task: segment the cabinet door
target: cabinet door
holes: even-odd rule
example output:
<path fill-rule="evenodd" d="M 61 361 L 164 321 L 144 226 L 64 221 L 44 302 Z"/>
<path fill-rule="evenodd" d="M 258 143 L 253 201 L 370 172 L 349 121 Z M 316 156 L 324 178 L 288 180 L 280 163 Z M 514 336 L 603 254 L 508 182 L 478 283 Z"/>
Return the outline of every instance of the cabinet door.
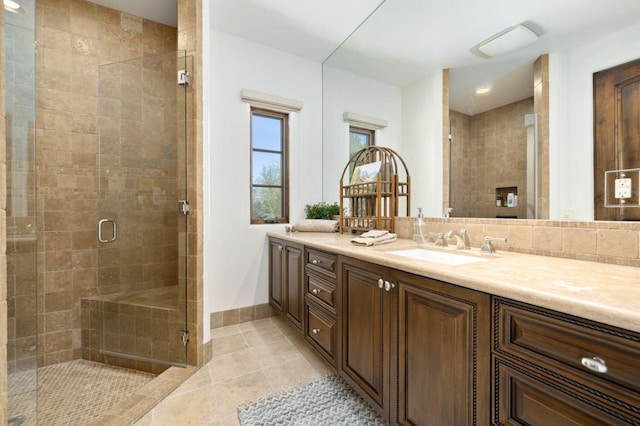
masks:
<path fill-rule="evenodd" d="M 394 417 L 400 425 L 485 425 L 489 424 L 490 378 L 490 342 L 489 337 L 490 315 L 490 295 L 441 282 L 396 271 L 392 278 L 396 285 L 398 301 L 397 320 L 397 371 L 397 404 L 391 404 L 399 409 Z"/>
<path fill-rule="evenodd" d="M 389 349 L 388 302 L 384 303 L 389 293 L 379 287 L 378 281 L 385 278 L 385 268 L 352 259 L 343 259 L 342 268 L 342 317 L 342 354 L 340 362 L 340 374 L 386 418 L 389 411 L 388 403 L 389 387 L 388 369 Z"/>
<path fill-rule="evenodd" d="M 284 248 L 285 269 L 286 277 L 286 298 L 285 311 L 287 316 L 298 328 L 302 329 L 303 320 L 304 298 L 304 294 L 303 281 L 304 277 L 303 270 L 303 261 L 302 248 L 300 247 L 287 244 Z"/>
<path fill-rule="evenodd" d="M 282 241 L 269 239 L 269 283 L 270 305 L 282 312 L 284 303 L 283 272 L 284 250 L 284 245 Z"/>

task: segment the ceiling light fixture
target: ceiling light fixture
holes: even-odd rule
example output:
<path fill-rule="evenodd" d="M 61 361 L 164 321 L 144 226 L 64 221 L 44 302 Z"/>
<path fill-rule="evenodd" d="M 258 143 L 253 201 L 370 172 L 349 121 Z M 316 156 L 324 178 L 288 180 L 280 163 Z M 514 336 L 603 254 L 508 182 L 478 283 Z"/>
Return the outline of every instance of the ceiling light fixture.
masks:
<path fill-rule="evenodd" d="M 484 58 L 489 58 L 506 54 L 526 46 L 536 41 L 538 37 L 537 34 L 523 24 L 517 24 L 495 34 L 472 47 L 470 51 L 477 56 Z"/>
<path fill-rule="evenodd" d="M 478 95 L 481 95 L 489 93 L 491 90 L 491 88 L 486 86 L 484 87 L 478 88 L 475 93 Z"/>
<path fill-rule="evenodd" d="M 26 12 L 27 11 L 23 8 L 16 2 L 12 0 L 3 0 L 3 5 L 5 10 L 9 12 L 20 14 L 25 14 Z"/>

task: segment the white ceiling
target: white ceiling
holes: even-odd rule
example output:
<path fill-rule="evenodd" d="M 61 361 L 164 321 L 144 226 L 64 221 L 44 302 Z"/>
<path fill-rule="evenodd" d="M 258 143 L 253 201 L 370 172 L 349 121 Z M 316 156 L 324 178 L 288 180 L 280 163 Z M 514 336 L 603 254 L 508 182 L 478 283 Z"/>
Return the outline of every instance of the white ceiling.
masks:
<path fill-rule="evenodd" d="M 444 68 L 450 68 L 450 103 L 455 110 L 471 114 L 530 96 L 532 92 L 532 62 L 542 53 L 564 50 L 640 22 L 640 0 L 539 0 L 531 1 L 495 0 L 350 0 L 210 0 L 211 27 L 230 34 L 318 61 L 324 61 L 374 9 L 375 11 L 326 63 L 387 83 L 403 87 L 426 74 Z M 490 59 L 477 58 L 468 49 L 490 36 L 508 27 L 523 22 L 527 23 L 540 36 L 537 42 L 511 54 Z M 90 0 L 97 3 L 163 23 L 175 22 L 175 0 Z M 491 85 L 494 89 L 491 94 L 478 98 L 471 93 L 481 85 Z M 498 93 L 508 93 L 497 101 L 493 99 Z"/>

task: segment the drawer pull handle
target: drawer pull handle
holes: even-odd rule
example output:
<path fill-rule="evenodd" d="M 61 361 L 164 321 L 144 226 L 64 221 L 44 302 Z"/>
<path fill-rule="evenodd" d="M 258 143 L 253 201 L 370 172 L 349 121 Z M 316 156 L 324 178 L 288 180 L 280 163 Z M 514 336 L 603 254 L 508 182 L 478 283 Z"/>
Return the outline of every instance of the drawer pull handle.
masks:
<path fill-rule="evenodd" d="M 316 294 L 320 294 L 321 290 L 322 289 L 317 288 L 313 288 L 315 289 L 312 289 L 312 293 L 318 295 Z"/>
<path fill-rule="evenodd" d="M 581 364 L 590 370 L 595 372 L 602 373 L 606 373 L 608 369 L 606 365 L 604 360 L 598 357 L 591 358 L 583 357 L 581 360 Z"/>
<path fill-rule="evenodd" d="M 317 265 L 321 263 L 318 259 L 313 259 L 312 262 L 312 264 Z"/>
<path fill-rule="evenodd" d="M 384 286 L 385 282 L 382 278 L 378 280 L 378 287 L 382 289 Z"/>
<path fill-rule="evenodd" d="M 388 281 L 385 281 L 384 284 L 385 289 L 387 292 L 394 288 L 395 286 L 395 284 Z"/>
<path fill-rule="evenodd" d="M 321 330 L 317 328 L 313 328 L 315 329 L 312 329 L 312 333 L 315 335 L 319 334 Z"/>

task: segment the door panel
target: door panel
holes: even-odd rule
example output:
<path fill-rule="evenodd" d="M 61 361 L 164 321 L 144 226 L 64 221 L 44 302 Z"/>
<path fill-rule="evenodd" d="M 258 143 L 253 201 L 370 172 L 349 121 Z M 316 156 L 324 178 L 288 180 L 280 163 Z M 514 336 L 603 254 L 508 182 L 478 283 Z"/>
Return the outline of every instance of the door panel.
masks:
<path fill-rule="evenodd" d="M 384 342 L 388 342 L 389 325 L 384 320 L 389 318 L 388 309 L 389 301 L 385 302 L 387 293 L 378 286 L 378 281 L 384 278 L 384 268 L 350 259 L 343 263 L 342 272 L 342 354 L 340 372 L 350 384 L 362 390 L 372 404 L 376 405 L 379 412 L 387 417 L 389 409 L 388 404 L 389 392 L 388 363 L 389 349 Z"/>
<path fill-rule="evenodd" d="M 640 60 L 609 69 L 594 74 L 594 150 L 595 216 L 596 220 L 640 220 L 640 208 L 635 207 L 621 208 L 606 208 L 604 196 L 605 190 L 604 172 L 608 170 L 615 170 L 640 168 Z M 612 191 L 614 187 L 610 187 L 607 191 Z"/>
<path fill-rule="evenodd" d="M 188 216 L 178 202 L 187 199 L 187 113 L 190 108 L 189 86 L 177 84 L 178 70 L 188 70 L 192 59 L 183 52 L 172 52 L 99 66 L 98 80 L 98 153 L 99 177 L 98 210 L 98 291 L 100 295 L 101 339 L 99 349 L 101 354 L 171 365 L 187 364 L 186 334 L 187 326 L 187 299 L 195 297 L 187 294 Z"/>

